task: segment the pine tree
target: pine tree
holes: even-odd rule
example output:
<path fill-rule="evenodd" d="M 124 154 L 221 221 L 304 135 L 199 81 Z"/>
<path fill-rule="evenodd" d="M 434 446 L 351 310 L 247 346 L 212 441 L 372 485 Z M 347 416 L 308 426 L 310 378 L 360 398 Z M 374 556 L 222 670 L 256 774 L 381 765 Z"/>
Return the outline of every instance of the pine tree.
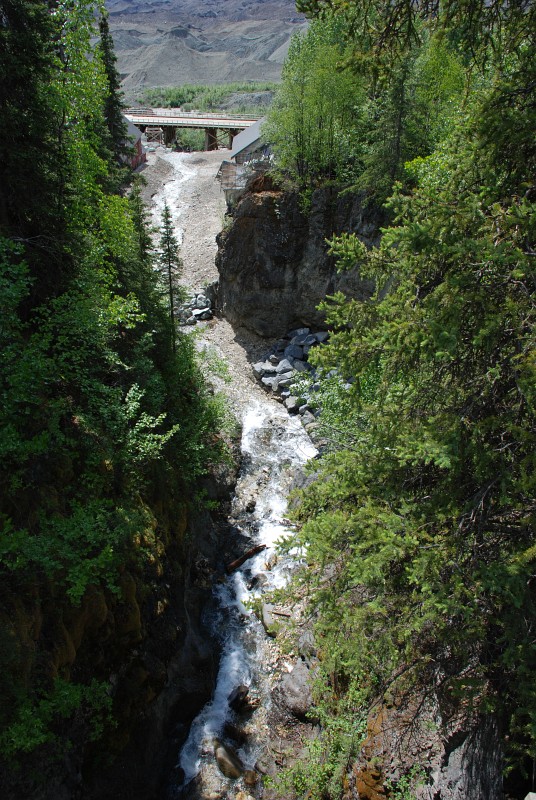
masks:
<path fill-rule="evenodd" d="M 153 253 L 154 249 L 151 235 L 152 229 L 150 225 L 148 212 L 141 195 L 142 187 L 147 184 L 143 176 L 136 175 L 129 197 L 129 201 L 133 223 L 135 228 L 137 239 L 139 256 L 140 262 L 151 265 L 153 262 Z"/>
<path fill-rule="evenodd" d="M 169 315 L 171 327 L 171 339 L 174 353 L 176 349 L 175 297 L 177 292 L 174 284 L 180 273 L 182 266 L 182 262 L 179 255 L 179 244 L 173 232 L 173 223 L 170 209 L 166 202 L 162 216 L 162 226 L 161 230 L 159 263 L 167 284 L 167 290 L 169 302 Z"/>
<path fill-rule="evenodd" d="M 0 116 L 2 132 L 0 139 L 0 232 L 31 240 L 34 247 L 43 244 L 46 235 L 50 246 L 50 238 L 61 225 L 53 200 L 58 171 L 57 154 L 54 140 L 56 121 L 47 86 L 53 81 L 56 70 L 53 41 L 58 37 L 55 22 L 45 3 L 37 3 L 24 0 L 0 0 Z"/>
<path fill-rule="evenodd" d="M 123 115 L 123 106 L 119 74 L 116 67 L 116 59 L 113 40 L 109 29 L 108 18 L 108 13 L 104 11 L 101 15 L 99 23 L 100 39 L 100 53 L 106 76 L 108 87 L 108 92 L 105 103 L 104 113 L 110 139 L 110 146 L 115 159 L 120 162 L 129 150 L 127 127 Z"/>

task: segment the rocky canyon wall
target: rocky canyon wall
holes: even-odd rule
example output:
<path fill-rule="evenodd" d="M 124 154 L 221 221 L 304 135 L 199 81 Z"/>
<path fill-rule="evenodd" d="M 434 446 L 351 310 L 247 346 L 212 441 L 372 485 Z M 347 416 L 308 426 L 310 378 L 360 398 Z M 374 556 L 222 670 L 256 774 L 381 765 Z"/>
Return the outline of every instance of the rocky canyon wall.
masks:
<path fill-rule="evenodd" d="M 327 240 L 344 231 L 356 233 L 368 246 L 377 242 L 383 215 L 377 209 L 364 205 L 362 197 L 352 194 L 342 195 L 333 187 L 318 189 L 313 193 L 309 210 L 304 212 L 297 192 L 285 192 L 277 188 L 269 178 L 263 177 L 254 182 L 238 204 L 230 225 L 218 235 L 219 249 L 216 262 L 219 273 L 218 308 L 234 326 L 243 326 L 266 338 L 280 336 L 290 329 L 302 325 L 321 327 L 325 318 L 316 306 L 328 295 L 340 290 L 350 297 L 364 298 L 370 295 L 372 285 L 360 277 L 358 265 L 353 271 L 337 274 L 334 258 L 328 255 Z"/>
<path fill-rule="evenodd" d="M 0 792 L 5 800 L 31 797 L 35 800 L 101 800 L 105 797 L 145 800 L 159 795 L 162 775 L 171 773 L 191 720 L 211 696 L 218 665 L 219 645 L 205 622 L 214 601 L 211 589 L 214 574 L 223 570 L 223 559 L 236 554 L 225 518 L 216 513 L 156 498 L 147 509 L 148 524 L 125 564 L 115 592 L 102 585 L 90 586 L 79 604 L 70 604 L 37 578 L 34 585 L 12 591 L 4 585 L 0 628 L 21 644 L 7 667 L 29 687 L 52 687 L 56 680 L 87 687 L 94 679 L 106 687 L 112 704 L 113 723 L 104 722 L 103 733 L 95 740 L 90 719 L 91 701 L 84 701 L 77 712 L 53 723 L 53 739 L 0 765 Z M 217 481 L 209 480 L 208 493 L 217 501 L 228 497 L 235 478 L 231 469 Z"/>

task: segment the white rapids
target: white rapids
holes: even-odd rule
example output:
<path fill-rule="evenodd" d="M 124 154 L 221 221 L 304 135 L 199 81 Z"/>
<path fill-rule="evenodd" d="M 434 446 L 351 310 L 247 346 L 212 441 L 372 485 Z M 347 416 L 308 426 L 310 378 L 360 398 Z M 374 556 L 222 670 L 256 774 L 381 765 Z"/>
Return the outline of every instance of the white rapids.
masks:
<path fill-rule="evenodd" d="M 227 578 L 215 588 L 220 610 L 214 624 L 222 640 L 222 655 L 213 698 L 203 709 L 191 725 L 189 736 L 180 753 L 179 762 L 185 786 L 198 776 L 204 765 L 213 762 L 212 740 L 221 735 L 224 726 L 233 716 L 228 704 L 229 694 L 240 684 L 248 685 L 261 700 L 261 708 L 269 705 L 269 667 L 267 655 L 267 638 L 263 627 L 246 603 L 261 597 L 261 590 L 247 588 L 259 582 L 254 580 L 263 574 L 263 591 L 283 586 L 289 577 L 293 562 L 291 557 L 281 558 L 274 567 L 275 544 L 290 532 L 285 516 L 287 507 L 286 498 L 295 470 L 317 455 L 317 451 L 297 418 L 289 416 L 284 408 L 267 401 L 252 404 L 246 408 L 243 419 L 242 445 L 243 465 L 236 489 L 235 504 L 244 506 L 249 498 L 255 497 L 255 510 L 249 514 L 247 527 L 240 521 L 241 532 L 250 538 L 251 545 L 264 544 L 266 549 L 247 561 L 242 568 Z M 258 754 L 254 737 L 238 753 L 247 768 L 253 768 Z M 227 781 L 220 775 L 222 786 Z"/>

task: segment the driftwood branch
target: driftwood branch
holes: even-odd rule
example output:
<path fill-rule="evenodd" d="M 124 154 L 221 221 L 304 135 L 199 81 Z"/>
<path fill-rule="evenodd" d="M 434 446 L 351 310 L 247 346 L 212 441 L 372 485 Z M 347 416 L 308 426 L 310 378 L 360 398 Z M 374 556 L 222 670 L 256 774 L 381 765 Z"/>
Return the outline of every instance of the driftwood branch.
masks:
<path fill-rule="evenodd" d="M 244 555 L 237 559 L 231 562 L 226 566 L 226 570 L 227 574 L 230 574 L 239 568 L 243 563 L 256 554 L 265 550 L 267 546 L 264 544 L 253 547 L 244 554 Z"/>

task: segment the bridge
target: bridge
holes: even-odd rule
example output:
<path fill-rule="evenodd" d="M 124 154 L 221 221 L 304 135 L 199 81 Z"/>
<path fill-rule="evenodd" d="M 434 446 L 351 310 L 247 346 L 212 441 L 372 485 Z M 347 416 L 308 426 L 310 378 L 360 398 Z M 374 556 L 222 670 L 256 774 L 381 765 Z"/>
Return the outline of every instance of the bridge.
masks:
<path fill-rule="evenodd" d="M 168 144 L 172 143 L 179 128 L 205 129 L 205 150 L 216 150 L 222 145 L 231 149 L 234 136 L 257 121 L 259 117 L 218 114 L 200 114 L 196 112 L 158 111 L 143 109 L 129 109 L 124 112 L 124 116 L 143 132 L 146 133 L 148 142 L 152 141 Z"/>

